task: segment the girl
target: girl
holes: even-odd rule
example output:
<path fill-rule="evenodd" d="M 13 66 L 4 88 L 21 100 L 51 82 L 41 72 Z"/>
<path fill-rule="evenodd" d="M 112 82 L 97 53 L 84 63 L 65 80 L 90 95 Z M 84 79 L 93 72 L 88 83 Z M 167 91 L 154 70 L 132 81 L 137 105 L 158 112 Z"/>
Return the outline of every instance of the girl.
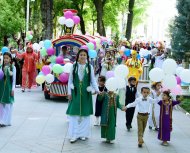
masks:
<path fill-rule="evenodd" d="M 155 130 L 158 131 L 159 127 L 159 122 L 160 106 L 159 107 L 158 102 L 162 99 L 161 94 L 161 89 L 162 87 L 161 82 L 156 82 L 154 83 L 153 83 L 151 87 L 152 89 L 150 96 L 154 99 L 156 100 L 154 104 L 152 104 L 148 121 L 149 125 L 149 129 L 152 129 L 152 127 L 155 127 Z"/>
<path fill-rule="evenodd" d="M 159 128 L 158 139 L 163 141 L 162 144 L 162 145 L 167 146 L 168 144 L 167 140 L 168 141 L 170 141 L 170 134 L 172 130 L 172 114 L 173 106 L 180 103 L 180 101 L 173 101 L 171 95 L 170 91 L 164 91 L 162 95 L 162 100 L 157 103 L 160 105 L 160 117 Z"/>
<path fill-rule="evenodd" d="M 90 115 L 93 114 L 93 109 L 92 96 L 91 91 L 88 90 L 90 85 L 95 89 L 95 93 L 99 92 L 98 86 L 95 79 L 93 67 L 89 64 L 89 58 L 88 51 L 86 48 L 86 46 L 82 46 L 79 50 L 78 54 L 77 55 L 76 61 L 73 65 L 69 78 L 68 85 L 68 98 L 70 102 L 67 110 L 66 114 L 69 115 L 69 128 L 70 142 L 73 143 L 79 138 L 82 140 L 86 140 L 87 137 L 89 137 L 90 129 Z"/>
<path fill-rule="evenodd" d="M 102 62 L 101 67 L 102 65 L 101 74 L 102 76 L 106 76 L 107 71 L 111 71 L 114 70 L 115 65 L 115 61 L 114 57 L 112 57 L 110 52 L 108 51 L 106 51 L 105 56 L 106 57 L 102 59 Z"/>
<path fill-rule="evenodd" d="M 11 124 L 11 120 L 12 110 L 14 99 L 14 92 L 16 81 L 16 69 L 14 65 L 13 67 L 12 61 L 12 57 L 10 53 L 8 52 L 7 52 L 3 54 L 3 63 L 0 67 L 4 73 L 4 77 L 1 81 L 0 79 L 0 127 L 10 126 Z"/>
<path fill-rule="evenodd" d="M 101 93 L 97 95 L 95 109 L 95 114 L 96 118 L 95 122 L 95 126 L 98 126 L 99 124 L 99 118 L 101 115 L 102 107 L 102 103 L 103 103 L 100 99 L 99 101 L 99 96 L 100 96 L 105 92 L 107 92 L 107 87 L 106 89 L 105 84 L 106 78 L 103 76 L 99 76 L 98 78 L 99 90 Z"/>

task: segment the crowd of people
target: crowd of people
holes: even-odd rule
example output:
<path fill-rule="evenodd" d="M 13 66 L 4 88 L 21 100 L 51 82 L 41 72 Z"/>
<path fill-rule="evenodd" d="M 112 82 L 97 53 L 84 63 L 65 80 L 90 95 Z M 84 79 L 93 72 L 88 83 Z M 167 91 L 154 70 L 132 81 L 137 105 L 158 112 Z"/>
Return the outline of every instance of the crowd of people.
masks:
<path fill-rule="evenodd" d="M 137 89 L 139 79 L 143 72 L 143 61 L 144 57 L 138 57 L 141 48 L 149 50 L 152 53 L 146 58 L 150 60 L 150 67 L 161 67 L 163 62 L 167 57 L 168 55 L 163 43 L 149 43 L 137 42 L 132 46 L 128 41 L 123 40 L 117 48 L 112 48 L 103 46 L 98 52 L 98 56 L 95 62 L 92 62 L 88 54 L 88 49 L 83 47 L 79 48 L 78 53 L 74 55 L 69 53 L 67 46 L 63 46 L 60 56 L 74 61 L 69 77 L 68 86 L 68 99 L 69 101 L 66 113 L 68 115 L 69 123 L 69 130 L 70 142 L 73 143 L 80 139 L 84 141 L 89 138 L 90 132 L 90 117 L 93 113 L 93 106 L 92 93 L 97 95 L 95 106 L 95 126 L 101 125 L 101 137 L 106 139 L 106 142 L 112 143 L 115 138 L 116 131 L 117 109 L 118 108 L 126 112 L 126 129 L 130 132 L 136 107 L 138 107 L 137 114 L 138 140 L 138 146 L 142 147 L 144 141 L 143 137 L 147 123 L 148 122 L 150 129 L 154 128 L 158 133 L 158 139 L 161 140 L 163 145 L 168 145 L 168 141 L 170 141 L 170 134 L 172 130 L 172 109 L 174 105 L 179 104 L 180 100 L 176 101 L 172 99 L 170 91 L 162 91 L 162 82 L 153 82 L 151 88 L 146 87 L 142 87 L 139 93 Z M 14 91 L 17 79 L 16 76 L 21 76 L 16 71 L 20 73 L 22 72 L 22 83 L 20 83 L 24 93 L 27 87 L 30 91 L 35 82 L 35 77 L 39 68 L 35 66 L 42 61 L 43 64 L 50 64 L 48 56 L 41 58 L 39 53 L 34 51 L 32 46 L 29 42 L 26 47 L 26 52 L 20 53 L 16 50 L 4 53 L 2 59 L 0 68 L 4 72 L 4 76 L 2 80 L 0 80 L 0 127 L 11 126 L 11 117 L 14 98 Z M 126 78 L 127 85 L 124 94 L 123 102 L 121 104 L 121 99 L 120 94 L 107 90 L 105 84 L 107 77 L 106 75 L 108 71 L 113 71 L 118 64 L 125 64 L 129 69 L 129 74 Z M 16 68 L 11 54 L 15 54 L 17 59 L 24 60 L 22 67 Z M 119 52 L 123 46 L 126 49 L 131 49 L 130 55 L 129 57 Z M 90 90 L 89 87 L 94 88 L 94 91 Z M 98 83 L 96 78 L 96 77 L 98 77 Z"/>

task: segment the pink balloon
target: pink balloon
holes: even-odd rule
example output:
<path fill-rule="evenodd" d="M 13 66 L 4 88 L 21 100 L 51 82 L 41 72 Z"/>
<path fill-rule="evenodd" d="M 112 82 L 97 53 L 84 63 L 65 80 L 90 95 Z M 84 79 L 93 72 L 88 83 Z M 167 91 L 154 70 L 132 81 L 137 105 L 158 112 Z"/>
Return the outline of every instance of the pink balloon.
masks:
<path fill-rule="evenodd" d="M 181 80 L 180 77 L 176 76 L 177 84 L 180 85 L 181 84 Z"/>
<path fill-rule="evenodd" d="M 106 74 L 106 79 L 108 79 L 112 77 L 114 77 L 114 71 L 108 71 Z"/>
<path fill-rule="evenodd" d="M 64 60 L 62 56 L 58 56 L 56 59 L 56 63 L 59 64 L 64 64 Z"/>
<path fill-rule="evenodd" d="M 62 73 L 61 75 L 60 73 L 59 79 L 61 82 L 66 83 L 67 83 L 69 78 L 69 74 L 67 73 Z"/>
<path fill-rule="evenodd" d="M 50 74 L 51 70 L 49 66 L 47 65 L 46 65 L 42 67 L 42 71 L 44 75 Z"/>
<path fill-rule="evenodd" d="M 64 17 L 67 19 L 71 18 L 72 20 L 73 16 L 73 13 L 71 11 L 67 11 L 64 13 Z"/>
<path fill-rule="evenodd" d="M 88 47 L 85 45 L 83 45 L 78 49 L 81 50 L 83 49 L 88 51 Z"/>
<path fill-rule="evenodd" d="M 4 75 L 3 71 L 0 69 L 0 80 L 3 79 Z"/>
<path fill-rule="evenodd" d="M 80 22 L 80 17 L 78 16 L 73 16 L 73 20 L 75 24 L 79 24 Z"/>
<path fill-rule="evenodd" d="M 176 95 L 180 95 L 182 92 L 181 86 L 179 85 L 178 84 L 175 88 L 171 89 L 171 93 L 175 94 Z"/>
<path fill-rule="evenodd" d="M 88 42 L 90 42 L 94 44 L 94 50 L 96 50 L 96 41 L 92 39 Z"/>
<path fill-rule="evenodd" d="M 54 48 L 48 48 L 47 50 L 47 54 L 50 55 L 50 56 L 55 54 L 55 52 Z"/>

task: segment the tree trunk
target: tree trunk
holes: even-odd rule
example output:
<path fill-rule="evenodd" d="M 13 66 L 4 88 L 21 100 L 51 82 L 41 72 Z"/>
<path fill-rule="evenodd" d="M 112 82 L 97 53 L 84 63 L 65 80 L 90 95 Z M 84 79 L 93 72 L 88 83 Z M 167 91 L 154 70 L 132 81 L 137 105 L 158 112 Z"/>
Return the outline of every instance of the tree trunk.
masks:
<path fill-rule="evenodd" d="M 85 23 L 82 15 L 79 15 L 80 19 L 80 23 L 81 31 L 83 35 L 86 33 L 85 28 Z"/>
<path fill-rule="evenodd" d="M 130 40 L 132 31 L 133 17 L 133 10 L 135 2 L 135 0 L 129 0 L 129 12 L 127 21 L 126 36 L 127 40 Z"/>
<path fill-rule="evenodd" d="M 53 6 L 53 0 L 41 0 L 41 9 L 42 21 L 43 25 L 42 36 L 43 39 L 52 39 L 53 29 L 53 18 L 52 14 Z"/>
<path fill-rule="evenodd" d="M 100 35 L 105 36 L 106 36 L 104 25 L 103 20 L 103 10 L 106 0 L 94 0 L 93 2 L 95 6 L 97 13 L 97 31 Z"/>
<path fill-rule="evenodd" d="M 4 39 L 4 46 L 7 46 L 8 48 L 8 38 L 5 34 Z"/>

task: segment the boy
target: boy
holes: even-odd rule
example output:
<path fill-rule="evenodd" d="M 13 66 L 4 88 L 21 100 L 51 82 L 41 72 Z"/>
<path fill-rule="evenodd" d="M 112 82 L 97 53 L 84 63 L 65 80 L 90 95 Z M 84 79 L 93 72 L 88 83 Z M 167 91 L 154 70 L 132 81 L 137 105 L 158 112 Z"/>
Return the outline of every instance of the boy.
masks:
<path fill-rule="evenodd" d="M 136 98 L 137 94 L 136 79 L 135 77 L 130 77 L 128 80 L 129 85 L 126 86 L 125 102 L 125 106 L 129 104 L 134 102 Z M 135 110 L 135 107 L 131 107 L 133 108 L 129 108 L 126 113 L 126 126 L 128 130 L 129 132 L 132 127 L 131 125 L 133 118 Z"/>
<path fill-rule="evenodd" d="M 129 108 L 133 107 L 138 106 L 138 111 L 137 120 L 138 126 L 137 124 L 138 128 L 138 146 L 141 147 L 142 147 L 143 142 L 144 144 L 143 137 L 144 133 L 147 123 L 149 112 L 149 110 L 151 103 L 154 103 L 154 100 L 151 98 L 147 96 L 150 94 L 150 89 L 147 87 L 143 87 L 142 86 L 141 91 L 142 96 L 138 98 L 132 103 L 131 103 L 126 106 L 128 112 L 128 108 Z"/>

